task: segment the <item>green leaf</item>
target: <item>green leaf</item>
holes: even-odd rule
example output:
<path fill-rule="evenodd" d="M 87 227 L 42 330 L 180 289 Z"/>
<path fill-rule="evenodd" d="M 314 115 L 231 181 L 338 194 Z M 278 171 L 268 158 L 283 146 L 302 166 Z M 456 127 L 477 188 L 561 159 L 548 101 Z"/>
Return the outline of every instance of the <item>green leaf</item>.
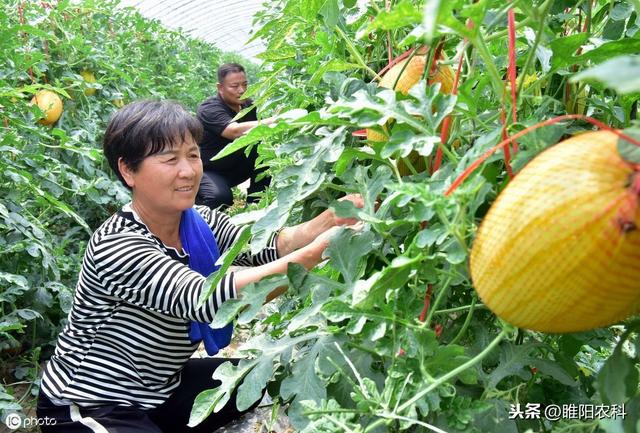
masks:
<path fill-rule="evenodd" d="M 317 350 L 307 354 L 303 359 L 295 364 L 292 370 L 291 375 L 286 378 L 282 383 L 280 392 L 282 397 L 287 400 L 295 396 L 302 398 L 318 401 L 326 397 L 326 389 L 323 382 L 319 379 L 315 371 L 315 367 L 318 354 Z"/>
<path fill-rule="evenodd" d="M 338 0 L 326 0 L 324 4 L 319 11 L 319 13 L 323 18 L 324 23 L 328 28 L 332 28 L 336 26 L 340 17 L 340 13 L 338 4 Z"/>
<path fill-rule="evenodd" d="M 617 347 L 605 363 L 598 374 L 597 383 L 600 394 L 603 401 L 608 404 L 623 404 L 629 398 L 636 394 L 638 385 L 638 372 L 634 360 L 629 357 L 622 351 L 620 347 Z"/>
<path fill-rule="evenodd" d="M 474 28 L 470 29 L 466 26 L 465 22 L 458 19 L 457 16 L 457 11 L 461 9 L 464 10 L 472 6 L 469 3 L 463 0 L 450 0 L 443 2 L 438 12 L 437 24 L 448 30 L 447 33 L 454 33 L 463 38 L 472 38 L 483 19 L 478 14 L 478 9 L 469 9 L 474 12 L 469 15 L 469 17 L 474 23 Z M 478 3 L 484 4 L 487 1 L 482 0 Z"/>
<path fill-rule="evenodd" d="M 603 429 L 605 433 L 637 433 L 637 428 L 633 427 L 633 429 L 627 430 L 624 428 L 623 421 L 617 418 L 613 419 L 608 419 L 600 419 L 598 425 Z"/>
<path fill-rule="evenodd" d="M 610 18 L 615 21 L 622 21 L 628 19 L 632 13 L 634 9 L 632 4 L 624 3 L 617 3 L 614 7 L 610 14 Z"/>
<path fill-rule="evenodd" d="M 231 143 L 225 146 L 221 151 L 211 158 L 211 161 L 215 161 L 230 155 L 235 152 L 260 141 L 265 140 L 281 133 L 297 127 L 287 122 L 277 122 L 277 123 L 269 125 L 264 124 L 256 126 L 244 135 L 236 139 Z"/>
<path fill-rule="evenodd" d="M 394 258 L 390 265 L 381 270 L 374 273 L 366 280 L 359 280 L 355 283 L 352 298 L 352 306 L 365 307 L 383 299 L 382 294 L 391 289 L 402 287 L 407 281 L 416 264 L 423 260 L 423 256 L 419 255 L 414 257 L 404 256 L 399 256 Z"/>
<path fill-rule="evenodd" d="M 364 270 L 362 267 L 362 260 L 373 248 L 374 235 L 370 232 L 359 233 L 346 228 L 341 228 L 332 240 L 325 252 L 326 257 L 330 258 L 331 265 L 341 273 L 344 278 L 347 285 L 353 284 L 362 274 Z"/>
<path fill-rule="evenodd" d="M 11 285 L 16 287 L 23 291 L 29 290 L 29 284 L 26 278 L 22 276 L 0 271 L 0 280 L 11 284 Z M 3 282 L 1 285 L 2 286 L 6 285 Z"/>
<path fill-rule="evenodd" d="M 500 360 L 497 367 L 491 373 L 488 377 L 486 386 L 491 389 L 496 387 L 502 379 L 511 376 L 517 376 L 524 380 L 528 380 L 531 376 L 531 371 L 529 367 L 538 361 L 538 358 L 530 355 L 533 350 L 541 346 L 537 343 L 525 344 L 517 346 L 511 343 L 505 343 L 500 346 Z"/>
<path fill-rule="evenodd" d="M 271 378 L 273 374 L 273 367 L 272 362 L 259 362 L 245 377 L 242 383 L 238 388 L 237 393 L 236 404 L 238 411 L 243 411 L 249 409 L 254 403 L 262 398 L 267 383 Z"/>
<path fill-rule="evenodd" d="M 578 48 L 584 44 L 588 40 L 588 36 L 585 32 L 573 35 L 553 39 L 550 43 L 550 47 L 553 53 L 552 62 L 552 67 L 557 68 L 573 64 L 575 58 L 574 54 Z"/>
<path fill-rule="evenodd" d="M 36 311 L 35 311 L 31 309 L 19 309 L 15 311 L 18 316 L 25 320 L 33 320 L 38 318 L 42 319 L 42 315 Z"/>
<path fill-rule="evenodd" d="M 640 92 L 640 56 L 621 56 L 606 61 L 594 67 L 584 70 L 570 78 L 570 82 L 587 81 L 595 81 L 603 83 L 607 87 L 613 89 L 621 94 L 626 94 Z"/>
<path fill-rule="evenodd" d="M 422 24 L 424 31 L 424 36 L 427 43 L 431 43 L 433 39 L 436 32 L 437 24 L 437 20 L 441 4 L 441 0 L 434 0 L 425 2 L 423 14 L 423 20 Z"/>
<path fill-rule="evenodd" d="M 315 84 L 319 83 L 325 76 L 329 72 L 336 72 L 354 70 L 362 68 L 360 65 L 339 59 L 330 59 L 316 70 L 310 79 L 310 83 Z"/>
<path fill-rule="evenodd" d="M 598 63 L 606 61 L 617 56 L 637 54 L 640 50 L 640 39 L 622 39 L 605 43 L 581 55 L 576 57 L 574 63 L 583 64 L 589 61 L 596 63 Z"/>
<path fill-rule="evenodd" d="M 226 273 L 239 253 L 247 244 L 251 238 L 251 231 L 247 225 L 240 230 L 242 230 L 237 239 L 235 244 L 225 252 L 221 258 L 222 259 L 222 263 L 219 269 L 208 277 L 203 286 L 208 289 L 204 290 L 198 301 L 199 306 L 203 305 L 206 301 L 215 291 L 218 284 Z"/>
<path fill-rule="evenodd" d="M 287 278 L 283 275 L 273 275 L 263 279 L 256 283 L 252 283 L 242 288 L 240 294 L 239 298 L 226 300 L 217 311 L 213 321 L 210 326 L 215 329 L 224 327 L 239 314 L 238 323 L 241 324 L 250 323 L 260 311 L 266 300 L 267 295 L 279 287 L 287 286 Z"/>
<path fill-rule="evenodd" d="M 29 25 L 19 25 L 8 29 L 7 32 L 18 34 L 22 33 L 26 33 L 45 39 L 55 41 L 57 42 L 58 40 L 54 35 L 41 30 L 36 27 Z"/>
<path fill-rule="evenodd" d="M 1 323 L 0 321 L 0 332 L 6 332 L 16 330 L 21 331 L 26 325 L 19 323 L 10 322 L 6 321 L 2 321 Z"/>
<path fill-rule="evenodd" d="M 291 284 L 291 288 L 297 290 L 297 295 L 304 300 L 310 297 L 310 305 L 298 311 L 296 315 L 292 318 L 287 327 L 289 332 L 294 332 L 308 327 L 317 326 L 322 328 L 326 326 L 326 322 L 320 312 L 334 290 L 339 289 L 343 291 L 343 284 L 325 277 L 309 272 L 302 266 L 297 264 L 289 264 L 288 273 L 288 277 Z"/>
<path fill-rule="evenodd" d="M 203 391 L 196 398 L 193 405 L 190 416 L 188 426 L 192 427 L 200 423 L 213 412 L 219 411 L 229 401 L 231 394 L 241 380 L 255 365 L 256 361 L 241 360 L 238 366 L 234 366 L 230 361 L 225 362 L 216 369 L 213 375 L 213 379 L 221 381 L 221 383 L 217 388 Z"/>
<path fill-rule="evenodd" d="M 219 388 L 205 390 L 198 394 L 194 402 L 190 415 L 188 426 L 193 427 L 199 424 L 211 414 L 216 404 L 222 398 L 222 393 Z"/>
<path fill-rule="evenodd" d="M 393 30 L 421 23 L 423 15 L 419 7 L 413 4 L 413 2 L 406 0 L 404 0 L 396 4 L 390 11 L 382 10 L 370 24 L 366 32 L 366 33 L 377 30 Z"/>
<path fill-rule="evenodd" d="M 429 136 L 418 134 L 410 130 L 401 130 L 394 128 L 393 132 L 387 144 L 383 148 L 380 154 L 381 158 L 388 158 L 392 156 L 396 157 L 407 157 L 414 149 L 422 156 L 430 156 L 434 147 L 441 141 L 437 135 Z"/>
<path fill-rule="evenodd" d="M 577 56 L 574 54 L 578 48 L 587 42 L 588 36 L 585 32 L 578 34 L 555 39 L 550 44 L 553 53 L 552 64 L 554 68 L 559 68 L 571 65 L 582 65 L 588 62 L 598 63 L 608 61 L 617 56 L 637 54 L 640 50 L 640 40 L 636 39 L 623 39 L 607 42 L 600 45 L 595 48 Z M 617 79 L 621 78 L 617 75 Z"/>
<path fill-rule="evenodd" d="M 541 359 L 536 359 L 538 360 L 532 361 L 531 366 L 536 367 L 539 372 L 547 376 L 551 377 L 560 383 L 566 386 L 576 386 L 577 384 L 573 377 L 556 361 Z"/>
<path fill-rule="evenodd" d="M 320 362 L 320 358 L 325 358 L 330 354 L 335 354 L 334 343 L 336 339 L 333 335 L 320 335 L 313 345 L 306 351 L 297 355 L 303 357 L 295 363 L 289 376 L 284 379 L 280 388 L 280 396 L 286 400 L 293 398 L 291 405 L 290 412 L 295 413 L 300 410 L 300 402 L 304 400 L 311 400 L 317 403 L 326 398 L 327 394 L 327 390 L 326 383 L 320 378 L 316 372 L 316 365 Z M 308 420 L 295 416 L 292 421 L 298 429 L 305 426 Z"/>
<path fill-rule="evenodd" d="M 640 164 L 640 146 L 629 141 L 619 136 L 617 143 L 617 149 L 621 157 L 628 162 L 635 164 Z M 640 128 L 629 128 L 622 131 L 622 132 L 639 141 L 640 141 Z"/>
<path fill-rule="evenodd" d="M 333 300 L 328 302 L 322 306 L 322 314 L 329 320 L 335 322 L 339 322 L 349 318 L 358 313 L 347 304 L 341 301 L 337 300 Z"/>
<path fill-rule="evenodd" d="M 456 345 L 451 345 L 447 346 L 439 346 L 436 350 L 434 355 L 430 356 L 425 359 L 425 365 L 431 376 L 440 376 L 468 361 L 469 357 L 464 354 L 464 348 Z M 457 376 L 463 383 L 468 385 L 477 383 L 477 371 L 472 368 L 464 370 Z"/>
<path fill-rule="evenodd" d="M 450 264 L 456 265 L 464 262 L 467 257 L 467 252 L 460 243 L 457 239 L 451 239 L 445 249 L 446 253 L 446 259 Z"/>
<path fill-rule="evenodd" d="M 274 232 L 282 227 L 288 219 L 295 204 L 311 195 L 322 186 L 327 176 L 326 164 L 337 161 L 344 150 L 345 128 L 341 127 L 334 130 L 319 128 L 313 136 L 306 136 L 296 139 L 288 146 L 281 146 L 277 151 L 282 152 L 308 152 L 307 157 L 303 159 L 301 164 L 288 165 L 282 172 L 280 177 L 287 184 L 281 188 L 276 199 L 270 206 L 265 216 L 255 223 L 252 228 L 253 237 L 251 245 L 252 252 L 256 253 L 266 246 L 268 241 Z"/>
<path fill-rule="evenodd" d="M 626 432 L 636 432 L 640 431 L 640 395 L 638 395 L 626 402 L 624 408 L 627 413 L 623 421 L 624 428 Z"/>

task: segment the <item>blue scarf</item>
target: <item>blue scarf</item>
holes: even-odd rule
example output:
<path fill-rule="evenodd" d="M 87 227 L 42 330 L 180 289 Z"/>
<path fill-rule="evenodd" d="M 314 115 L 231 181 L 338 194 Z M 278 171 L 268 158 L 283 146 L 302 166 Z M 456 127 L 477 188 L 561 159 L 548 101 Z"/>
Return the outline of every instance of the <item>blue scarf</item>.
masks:
<path fill-rule="evenodd" d="M 207 277 L 221 267 L 215 264 L 220 255 L 217 243 L 210 227 L 201 215 L 195 209 L 191 208 L 182 213 L 179 231 L 180 238 L 183 248 L 189 255 L 189 268 Z M 203 340 L 206 351 L 211 356 L 215 354 L 230 343 L 233 329 L 233 323 L 219 329 L 211 329 L 207 323 L 192 321 L 190 325 L 189 334 L 192 344 Z"/>

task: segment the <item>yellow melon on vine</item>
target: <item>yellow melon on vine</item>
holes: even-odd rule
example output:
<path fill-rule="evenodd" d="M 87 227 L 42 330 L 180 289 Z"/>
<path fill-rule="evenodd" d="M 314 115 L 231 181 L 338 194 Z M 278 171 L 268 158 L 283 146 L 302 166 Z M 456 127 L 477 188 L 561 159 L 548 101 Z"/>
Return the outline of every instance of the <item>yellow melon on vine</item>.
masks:
<path fill-rule="evenodd" d="M 497 198 L 482 222 L 471 252 L 470 267 L 474 286 L 483 302 L 497 315 L 513 325 L 538 331 L 555 333 L 583 331 L 613 324 L 640 311 L 640 213 L 638 209 L 640 190 L 640 174 L 638 167 L 622 159 L 617 149 L 617 135 L 607 130 L 574 136 L 546 150 L 533 159 L 509 184 Z"/>
<path fill-rule="evenodd" d="M 39 91 L 38 91 L 31 101 L 32 104 L 36 104 L 44 114 L 44 117 L 38 121 L 39 124 L 46 125 L 50 125 L 56 122 L 61 116 L 63 109 L 63 104 L 61 98 L 54 92 L 44 89 Z"/>
<path fill-rule="evenodd" d="M 83 78 L 84 81 L 90 84 L 96 83 L 96 79 L 94 73 L 88 70 L 84 70 L 80 72 L 80 74 Z M 96 89 L 92 87 L 88 87 L 84 89 L 83 93 L 87 96 L 91 96 L 95 94 L 96 93 Z"/>
<path fill-rule="evenodd" d="M 395 65 L 384 75 L 379 83 L 379 86 L 391 89 L 395 86 L 395 90 L 407 95 L 409 91 L 422 77 L 424 73 L 427 61 L 427 55 L 420 54 L 401 61 Z M 449 94 L 452 92 L 455 76 L 451 66 L 438 64 L 429 79 L 428 84 L 440 83 L 440 93 Z M 425 159 L 414 150 L 407 157 L 418 173 L 426 169 Z M 371 129 L 367 129 L 367 140 L 378 142 L 387 141 L 388 137 L 383 134 Z M 407 165 L 400 161 L 398 165 L 398 169 L 401 176 L 411 175 L 411 171 Z M 388 133 L 388 126 L 384 124 L 383 129 Z"/>

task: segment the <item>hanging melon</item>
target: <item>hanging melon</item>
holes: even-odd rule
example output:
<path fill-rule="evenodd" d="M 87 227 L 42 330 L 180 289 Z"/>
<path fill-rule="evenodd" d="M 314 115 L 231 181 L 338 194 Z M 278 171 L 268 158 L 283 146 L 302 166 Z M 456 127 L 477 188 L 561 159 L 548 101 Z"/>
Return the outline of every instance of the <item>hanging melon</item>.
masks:
<path fill-rule="evenodd" d="M 49 90 L 39 90 L 31 101 L 32 104 L 36 104 L 44 113 L 44 117 L 38 121 L 39 124 L 46 125 L 50 125 L 56 122 L 61 116 L 63 109 L 63 104 L 61 98 L 56 93 Z"/>
<path fill-rule="evenodd" d="M 88 70 L 84 70 L 80 72 L 80 74 L 85 82 L 91 84 L 96 83 L 96 79 L 94 73 Z M 83 90 L 84 95 L 89 96 L 93 96 L 96 92 L 96 88 L 92 87 L 88 87 Z"/>
<path fill-rule="evenodd" d="M 543 332 L 575 332 L 610 325 L 640 311 L 640 213 L 637 208 L 640 189 L 640 172 L 621 158 L 617 150 L 617 135 L 607 131 L 579 134 L 539 154 L 514 178 L 496 200 L 481 224 L 471 252 L 470 265 L 473 284 L 483 302 L 498 316 L 515 326 Z"/>
<path fill-rule="evenodd" d="M 407 95 L 409 91 L 423 76 L 428 56 L 420 54 L 414 56 L 410 59 L 403 60 L 395 65 L 384 75 L 379 83 L 379 86 L 392 89 L 395 83 L 395 90 Z M 450 66 L 438 64 L 435 71 L 431 75 L 428 81 L 430 85 L 440 83 L 440 93 L 449 94 L 452 92 L 454 80 L 454 72 Z M 413 151 L 406 157 L 418 172 L 422 172 L 426 169 L 426 165 L 422 156 L 415 151 Z M 387 141 L 387 136 L 372 129 L 367 129 L 366 134 L 368 140 L 378 142 Z M 411 171 L 407 165 L 400 161 L 398 165 L 398 169 L 401 176 L 411 175 Z M 386 124 L 383 128 L 388 132 L 388 128 Z"/>

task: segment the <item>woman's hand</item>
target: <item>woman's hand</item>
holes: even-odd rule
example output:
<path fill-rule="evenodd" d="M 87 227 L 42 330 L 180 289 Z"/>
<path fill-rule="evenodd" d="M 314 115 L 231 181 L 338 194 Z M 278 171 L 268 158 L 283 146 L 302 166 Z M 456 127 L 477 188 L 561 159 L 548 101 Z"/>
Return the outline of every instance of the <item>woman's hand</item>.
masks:
<path fill-rule="evenodd" d="M 349 229 L 356 231 L 361 231 L 364 225 L 362 221 L 358 221 L 354 224 L 345 226 L 334 226 L 317 236 L 307 247 L 312 253 L 312 257 L 315 262 L 312 267 L 324 260 L 322 256 L 324 252 L 328 247 L 330 242 L 343 227 Z"/>
<path fill-rule="evenodd" d="M 337 217 L 334 211 L 328 209 L 309 221 L 303 223 L 296 226 L 284 228 L 278 236 L 277 243 L 277 250 L 280 257 L 282 257 L 313 242 L 320 236 L 333 227 L 338 226 L 349 226 L 355 224 L 360 221 L 356 218 L 343 218 Z M 354 204 L 358 209 L 364 207 L 364 200 L 360 194 L 349 194 L 339 199 L 339 201 L 347 200 Z"/>
<path fill-rule="evenodd" d="M 302 265 L 309 271 L 324 260 L 323 254 L 329 245 L 332 238 L 340 231 L 341 227 L 333 226 L 317 236 L 305 246 L 290 253 L 274 261 L 264 265 L 239 270 L 235 274 L 235 287 L 238 292 L 248 284 L 256 282 L 265 277 L 277 273 L 286 274 L 289 263 L 296 263 Z M 364 225 L 361 221 L 345 228 L 360 231 Z M 278 288 L 268 296 L 269 300 L 283 292 L 284 288 Z"/>
<path fill-rule="evenodd" d="M 348 194 L 337 201 L 350 201 L 357 208 L 362 209 L 364 206 L 364 201 L 363 197 L 359 194 Z M 347 225 L 354 225 L 360 221 L 356 218 L 345 218 L 337 217 L 333 211 L 329 211 L 333 213 L 334 225 L 338 226 Z"/>

